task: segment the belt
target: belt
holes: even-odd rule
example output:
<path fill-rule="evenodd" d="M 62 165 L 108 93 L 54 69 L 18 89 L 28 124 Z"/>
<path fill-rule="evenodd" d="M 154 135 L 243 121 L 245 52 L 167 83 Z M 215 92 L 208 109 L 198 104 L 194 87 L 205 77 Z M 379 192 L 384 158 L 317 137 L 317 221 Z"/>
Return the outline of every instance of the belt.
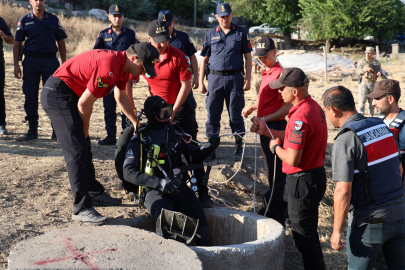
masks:
<path fill-rule="evenodd" d="M 40 53 L 28 51 L 25 51 L 25 55 L 31 57 L 42 59 L 45 59 L 56 58 L 56 53 Z"/>
<path fill-rule="evenodd" d="M 287 176 L 292 177 L 299 177 L 303 176 L 307 174 L 311 174 L 317 171 L 318 170 L 325 168 L 323 167 L 319 167 L 317 168 L 311 169 L 306 171 L 302 171 L 295 173 L 291 174 L 287 174 Z"/>
<path fill-rule="evenodd" d="M 241 67 L 235 70 L 229 70 L 219 71 L 210 69 L 210 72 L 208 73 L 212 74 L 226 76 L 238 74 L 242 72 L 243 71 L 243 67 Z"/>

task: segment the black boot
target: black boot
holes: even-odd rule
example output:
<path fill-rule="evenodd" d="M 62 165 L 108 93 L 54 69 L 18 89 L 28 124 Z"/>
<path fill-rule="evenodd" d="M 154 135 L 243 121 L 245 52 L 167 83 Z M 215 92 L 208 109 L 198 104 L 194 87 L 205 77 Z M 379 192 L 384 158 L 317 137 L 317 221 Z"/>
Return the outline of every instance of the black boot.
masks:
<path fill-rule="evenodd" d="M 235 136 L 235 152 L 233 158 L 234 161 L 240 161 L 242 158 L 242 147 L 243 141 L 241 137 L 237 136 Z"/>
<path fill-rule="evenodd" d="M 28 120 L 29 124 L 29 129 L 27 133 L 27 134 L 17 137 L 17 141 L 29 141 L 34 139 L 38 139 L 38 120 Z"/>
<path fill-rule="evenodd" d="M 115 145 L 116 143 L 116 134 L 108 134 L 106 138 L 102 140 L 99 140 L 98 143 L 100 145 Z"/>

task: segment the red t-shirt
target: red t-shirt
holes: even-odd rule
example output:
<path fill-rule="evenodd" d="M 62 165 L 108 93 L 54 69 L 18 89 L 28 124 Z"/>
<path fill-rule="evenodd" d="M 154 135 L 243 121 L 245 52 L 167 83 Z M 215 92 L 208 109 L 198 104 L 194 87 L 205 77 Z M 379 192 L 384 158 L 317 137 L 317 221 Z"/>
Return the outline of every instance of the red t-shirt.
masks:
<path fill-rule="evenodd" d="M 160 62 L 158 61 L 155 65 L 156 77 L 149 77 L 143 75 L 149 85 L 151 95 L 157 95 L 161 97 L 165 100 L 167 104 L 174 104 L 176 100 L 181 87 L 181 81 L 191 80 L 192 76 L 189 58 L 184 53 L 168 44 L 166 52 L 163 58 Z"/>
<path fill-rule="evenodd" d="M 106 97 L 113 89 L 115 85 L 119 90 L 125 90 L 126 84 L 131 74 L 123 71 L 126 59 L 125 50 L 124 52 L 109 50 L 97 50 L 97 49 L 82 53 L 72 58 L 67 61 L 57 69 L 53 76 L 62 80 L 80 97 L 87 88 L 96 98 Z"/>
<path fill-rule="evenodd" d="M 316 168 L 323 166 L 326 152 L 327 142 L 327 125 L 324 113 L 318 103 L 309 96 L 291 108 L 288 115 L 289 119 L 286 127 L 283 148 L 285 149 L 289 148 L 297 150 L 303 150 L 300 164 L 296 167 L 291 167 L 283 161 L 283 172 L 287 174 L 291 174 Z"/>
<path fill-rule="evenodd" d="M 278 79 L 283 69 L 278 62 L 274 66 L 267 70 L 265 68 L 262 72 L 262 78 L 260 86 L 260 90 L 258 95 L 257 112 L 257 117 L 263 117 L 273 113 L 280 109 L 284 104 L 281 94 L 278 89 L 274 89 L 270 88 L 269 83 Z M 283 117 L 273 121 L 280 121 L 284 119 Z"/>

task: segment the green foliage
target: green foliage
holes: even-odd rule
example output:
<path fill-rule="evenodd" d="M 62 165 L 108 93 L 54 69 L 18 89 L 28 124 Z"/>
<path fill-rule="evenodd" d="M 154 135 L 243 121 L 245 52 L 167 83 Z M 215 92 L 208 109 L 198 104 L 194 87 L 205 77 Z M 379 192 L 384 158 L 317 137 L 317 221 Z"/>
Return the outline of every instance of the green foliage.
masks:
<path fill-rule="evenodd" d="M 405 29 L 405 4 L 400 0 L 380 0 L 376 1 L 362 0 L 299 0 L 299 4 L 302 9 L 302 19 L 300 22 L 303 29 L 308 32 L 308 37 L 314 40 L 320 41 L 329 40 L 336 40 L 340 38 L 355 38 L 362 39 L 368 35 L 375 36 L 382 40 L 393 37 L 394 33 L 402 33 Z"/>
<path fill-rule="evenodd" d="M 66 7 L 64 5 L 60 5 L 56 3 L 49 3 L 48 6 L 49 7 L 57 9 L 64 9 L 65 11 Z"/>
<path fill-rule="evenodd" d="M 229 0 L 233 10 L 234 15 L 249 19 L 256 23 L 268 22 L 273 27 L 279 27 L 283 33 L 292 33 L 297 28 L 297 24 L 301 17 L 301 9 L 297 2 L 300 0 Z"/>
<path fill-rule="evenodd" d="M 108 11 L 109 7 L 113 4 L 117 4 L 121 5 L 124 9 L 125 17 L 138 20 L 150 20 L 154 18 L 154 16 L 157 12 L 157 0 L 78 0 L 79 4 L 86 6 L 89 8 L 98 8 L 103 9 Z"/>

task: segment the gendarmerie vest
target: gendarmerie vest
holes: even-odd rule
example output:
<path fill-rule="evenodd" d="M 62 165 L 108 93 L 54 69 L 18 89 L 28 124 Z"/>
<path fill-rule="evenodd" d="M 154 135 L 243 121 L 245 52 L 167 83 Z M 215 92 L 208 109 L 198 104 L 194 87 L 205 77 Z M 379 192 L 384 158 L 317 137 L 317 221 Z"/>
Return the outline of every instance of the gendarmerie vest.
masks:
<path fill-rule="evenodd" d="M 390 123 L 389 128 L 394 134 L 396 138 L 398 145 L 400 145 L 399 142 L 399 133 L 403 127 L 403 126 L 405 122 L 405 111 L 401 109 L 400 110 L 400 111 L 394 120 Z M 401 162 L 404 169 L 405 167 L 405 149 L 400 149 L 401 158 Z M 385 119 L 385 115 L 380 115 L 380 119 L 384 120 Z"/>
<path fill-rule="evenodd" d="M 364 171 L 360 171 L 355 167 L 351 203 L 357 209 L 361 209 L 371 204 L 380 205 L 405 194 L 404 188 L 400 177 L 399 166 L 399 155 L 397 145 L 393 134 L 380 118 L 358 118 L 346 125 L 338 134 L 335 139 L 342 134 L 351 130 L 360 139 L 366 151 L 367 161 L 367 169 Z"/>

